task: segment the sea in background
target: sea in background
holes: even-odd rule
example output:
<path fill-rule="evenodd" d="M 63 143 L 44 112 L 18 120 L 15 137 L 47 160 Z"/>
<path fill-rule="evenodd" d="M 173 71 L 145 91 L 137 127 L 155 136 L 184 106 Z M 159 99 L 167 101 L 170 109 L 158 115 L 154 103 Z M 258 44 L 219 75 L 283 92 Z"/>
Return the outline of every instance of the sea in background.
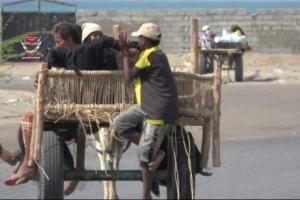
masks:
<path fill-rule="evenodd" d="M 56 12 L 70 12 L 78 10 L 169 10 L 192 9 L 246 9 L 250 14 L 255 13 L 257 9 L 285 9 L 300 8 L 300 0 L 150 0 L 82 0 L 70 0 L 58 1 L 74 5 L 76 6 L 61 5 L 45 2 L 41 0 L 41 5 L 40 10 L 43 12 L 55 11 Z M 0 0 L 0 5 L 3 11 L 20 12 L 29 12 L 38 11 L 38 0 L 31 2 L 23 3 L 19 0 Z M 11 5 L 7 5 L 8 2 Z"/>

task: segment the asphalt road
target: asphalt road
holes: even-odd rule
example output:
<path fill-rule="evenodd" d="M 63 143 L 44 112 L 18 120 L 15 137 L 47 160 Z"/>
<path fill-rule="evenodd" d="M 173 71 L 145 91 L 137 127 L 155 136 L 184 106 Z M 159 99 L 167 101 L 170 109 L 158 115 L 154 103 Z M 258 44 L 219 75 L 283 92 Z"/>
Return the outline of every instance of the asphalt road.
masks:
<path fill-rule="evenodd" d="M 221 125 L 221 167 L 213 169 L 213 177 L 196 176 L 196 198 L 211 199 L 300 199 L 300 159 L 300 95 L 299 91 L 300 85 L 292 85 L 256 83 L 233 83 L 222 86 Z M 0 198 L 6 199 L 11 198 L 20 199 L 37 197 L 37 184 L 32 182 L 16 187 L 7 187 L 0 181 Z M 102 183 L 97 182 L 82 182 L 74 193 L 66 198 L 70 199 L 103 198 Z M 136 199 L 140 197 L 141 187 L 141 182 L 121 181 L 117 183 L 119 198 L 124 199 Z M 17 122 L 0 122 L 0 141 L 12 148 L 17 146 L 15 133 L 17 129 Z M 138 169 L 136 148 L 132 147 L 122 157 L 120 169 Z M 4 180 L 14 169 L 0 161 L 0 180 Z M 91 151 L 87 149 L 87 156 L 86 169 L 94 169 L 94 162 L 98 166 L 98 159 L 93 159 Z M 201 136 L 201 129 L 196 127 L 189 127 L 195 138 L 197 145 L 200 146 Z M 166 199 L 166 189 L 161 186 L 161 199 Z"/>

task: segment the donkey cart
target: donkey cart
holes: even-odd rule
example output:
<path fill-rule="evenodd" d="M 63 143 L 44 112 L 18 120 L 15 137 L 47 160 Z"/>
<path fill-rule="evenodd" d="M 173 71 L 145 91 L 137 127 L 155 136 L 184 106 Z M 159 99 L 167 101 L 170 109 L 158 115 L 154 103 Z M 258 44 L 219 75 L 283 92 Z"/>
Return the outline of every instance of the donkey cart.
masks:
<path fill-rule="evenodd" d="M 110 127 L 113 117 L 123 110 L 134 104 L 134 92 L 131 84 L 125 84 L 122 71 L 83 71 L 78 75 L 73 70 L 55 69 L 46 69 L 46 64 L 42 63 L 38 81 L 35 126 L 32 139 L 30 164 L 39 163 L 38 199 L 63 199 L 64 180 L 94 181 L 119 180 L 127 181 L 132 180 L 142 180 L 141 170 L 119 170 L 115 171 L 93 170 L 85 170 L 85 151 L 87 128 L 94 124 L 97 128 Z M 217 69 L 214 74 L 203 75 L 187 73 L 173 72 L 176 80 L 180 104 L 180 126 L 174 134 L 168 134 L 167 163 L 167 168 L 156 171 L 155 177 L 167 187 L 167 199 L 193 199 L 195 195 L 195 165 L 200 162 L 201 167 L 207 167 L 211 137 L 213 133 L 213 160 L 214 166 L 220 166 L 219 147 L 219 130 L 212 127 L 218 127 L 220 114 L 219 109 L 221 72 Z M 75 138 L 77 146 L 76 170 L 68 170 L 64 169 L 63 141 L 70 132 L 75 132 Z M 184 130 L 184 125 L 203 126 L 203 135 L 201 151 L 201 158 L 196 159 L 193 137 Z"/>
<path fill-rule="evenodd" d="M 235 81 L 240 82 L 243 80 L 243 52 L 241 49 L 241 44 L 239 43 L 231 43 L 221 42 L 215 44 L 212 49 L 199 49 L 200 57 L 200 64 L 199 62 L 200 74 L 212 73 L 214 66 L 214 61 L 216 61 L 217 65 L 217 67 L 227 71 L 229 77 L 229 70 L 234 70 L 235 77 Z"/>

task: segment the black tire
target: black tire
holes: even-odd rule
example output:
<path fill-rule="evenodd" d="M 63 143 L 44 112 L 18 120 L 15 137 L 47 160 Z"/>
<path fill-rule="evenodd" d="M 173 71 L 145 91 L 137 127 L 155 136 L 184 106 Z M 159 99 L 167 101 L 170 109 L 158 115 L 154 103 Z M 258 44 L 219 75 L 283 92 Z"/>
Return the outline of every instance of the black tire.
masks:
<path fill-rule="evenodd" d="M 214 59 L 211 57 L 207 56 L 207 73 L 213 73 L 214 71 Z"/>
<path fill-rule="evenodd" d="M 202 74 L 213 73 L 214 69 L 214 65 L 213 60 L 212 60 L 207 56 L 209 55 L 205 55 L 201 54 L 199 58 L 199 73 Z"/>
<path fill-rule="evenodd" d="M 234 56 L 235 70 L 235 81 L 237 82 L 241 82 L 243 79 L 243 59 L 241 53 L 240 55 L 236 55 Z"/>
<path fill-rule="evenodd" d="M 199 61 L 199 73 L 202 74 L 206 74 L 208 73 L 208 69 L 207 65 L 208 61 L 207 60 L 207 56 L 206 56 L 202 54 L 200 54 Z"/>
<path fill-rule="evenodd" d="M 167 182 L 167 199 L 195 199 L 195 163 L 196 165 L 195 156 L 195 146 L 193 138 L 190 132 L 184 132 L 184 140 L 188 149 L 191 153 L 190 155 L 191 163 L 191 170 L 190 172 L 188 161 L 189 157 L 186 152 L 181 135 L 180 131 L 177 131 L 177 143 L 173 142 L 169 140 L 168 145 L 168 165 L 167 169 L 168 173 Z M 174 150 L 173 149 L 173 145 L 177 146 L 177 150 L 176 163 L 175 162 L 174 153 L 173 155 Z M 175 173 L 176 168 L 177 166 L 178 172 L 178 179 L 176 179 Z M 177 193 L 177 184 L 179 184 L 179 196 Z M 192 176 L 192 182 L 191 179 L 191 174 Z"/>
<path fill-rule="evenodd" d="M 40 163 L 41 167 L 46 173 L 50 180 L 48 180 L 43 171 L 39 170 L 38 194 L 38 199 L 64 199 L 64 189 L 63 166 L 63 141 L 52 131 L 44 131 L 43 136 L 41 152 L 41 159 Z"/>

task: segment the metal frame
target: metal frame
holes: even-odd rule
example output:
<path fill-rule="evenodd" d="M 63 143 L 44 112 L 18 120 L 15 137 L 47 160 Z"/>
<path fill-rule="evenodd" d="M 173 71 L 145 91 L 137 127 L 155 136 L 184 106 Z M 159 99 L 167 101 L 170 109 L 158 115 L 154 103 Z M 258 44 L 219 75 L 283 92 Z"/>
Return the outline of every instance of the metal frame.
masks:
<path fill-rule="evenodd" d="M 77 8 L 76 4 L 69 3 L 53 0 L 22 0 L 24 1 L 10 2 L 2 4 L 1 10 L 3 13 L 3 8 L 7 6 L 15 5 L 20 4 L 31 2 L 37 1 L 38 5 L 38 12 L 42 11 L 41 10 L 41 2 L 44 2 L 56 4 L 67 6 L 74 7 L 75 9 L 75 13 L 77 9 Z"/>

